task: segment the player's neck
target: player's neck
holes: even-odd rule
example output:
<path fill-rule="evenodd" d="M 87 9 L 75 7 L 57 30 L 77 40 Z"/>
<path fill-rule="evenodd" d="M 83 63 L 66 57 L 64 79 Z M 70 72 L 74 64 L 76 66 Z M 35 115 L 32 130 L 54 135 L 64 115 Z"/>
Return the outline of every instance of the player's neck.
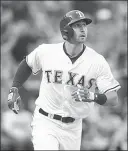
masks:
<path fill-rule="evenodd" d="M 74 56 L 73 57 L 78 55 L 83 49 L 83 44 L 82 43 L 78 44 L 74 45 L 76 44 L 72 44 L 66 41 L 65 44 L 66 51 L 70 56 Z"/>

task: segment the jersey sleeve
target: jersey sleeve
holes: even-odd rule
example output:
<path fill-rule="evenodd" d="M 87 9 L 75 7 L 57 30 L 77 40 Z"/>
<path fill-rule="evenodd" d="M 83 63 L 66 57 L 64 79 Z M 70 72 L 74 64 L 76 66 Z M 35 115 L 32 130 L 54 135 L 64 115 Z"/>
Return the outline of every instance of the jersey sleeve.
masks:
<path fill-rule="evenodd" d="M 38 46 L 37 48 L 33 50 L 30 54 L 26 56 L 26 61 L 29 67 L 31 68 L 34 75 L 38 73 L 41 69 L 42 68 L 41 65 L 40 56 L 41 50 L 41 46 Z"/>
<path fill-rule="evenodd" d="M 114 91 L 114 90 L 116 91 L 120 89 L 121 87 L 119 83 L 114 77 L 112 73 L 109 65 L 104 57 L 103 57 L 101 62 L 100 69 L 98 75 L 97 80 L 96 84 L 97 82 L 97 86 L 98 88 L 100 93 L 105 93 L 109 91 Z"/>

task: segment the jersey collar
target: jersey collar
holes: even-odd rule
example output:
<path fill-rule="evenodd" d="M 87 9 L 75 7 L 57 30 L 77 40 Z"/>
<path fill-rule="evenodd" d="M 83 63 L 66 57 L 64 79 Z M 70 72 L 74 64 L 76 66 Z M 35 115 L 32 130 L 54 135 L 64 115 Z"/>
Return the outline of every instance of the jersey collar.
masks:
<path fill-rule="evenodd" d="M 70 59 L 80 57 L 83 53 L 84 52 L 86 47 L 84 43 L 83 45 L 83 49 L 77 56 L 73 57 L 72 57 L 68 54 L 65 46 L 65 41 L 63 44 L 63 49 L 65 53 Z"/>
<path fill-rule="evenodd" d="M 85 44 L 83 44 L 83 49 L 77 56 L 73 57 L 72 57 L 68 54 L 65 46 L 65 41 L 63 44 L 63 49 L 65 53 L 70 59 L 73 63 L 82 55 L 86 48 Z"/>

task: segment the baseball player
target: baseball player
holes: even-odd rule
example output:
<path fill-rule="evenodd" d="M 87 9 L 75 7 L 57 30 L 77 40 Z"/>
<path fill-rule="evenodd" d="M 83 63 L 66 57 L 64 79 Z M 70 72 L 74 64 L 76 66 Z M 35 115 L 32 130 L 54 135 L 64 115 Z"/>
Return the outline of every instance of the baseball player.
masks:
<path fill-rule="evenodd" d="M 36 74 L 40 71 L 42 71 L 42 80 L 40 86 L 39 95 L 35 102 L 36 107 L 33 115 L 33 119 L 31 124 L 32 128 L 32 139 L 34 150 L 80 150 L 81 139 L 82 125 L 82 119 L 88 117 L 95 103 L 106 106 L 111 105 L 113 106 L 117 104 L 118 100 L 117 91 L 121 87 L 117 80 L 113 76 L 110 68 L 107 62 L 104 57 L 91 48 L 85 44 L 87 36 L 87 27 L 92 21 L 91 19 L 86 17 L 82 11 L 76 10 L 72 10 L 65 15 L 60 22 L 60 29 L 64 42 L 55 44 L 41 44 L 24 59 L 22 61 L 19 66 L 14 78 L 13 83 L 8 96 L 8 105 L 10 109 L 14 111 L 17 115 L 19 111 L 19 107 L 18 103 L 20 99 L 18 91 L 23 84 L 31 74 L 31 73 Z"/>

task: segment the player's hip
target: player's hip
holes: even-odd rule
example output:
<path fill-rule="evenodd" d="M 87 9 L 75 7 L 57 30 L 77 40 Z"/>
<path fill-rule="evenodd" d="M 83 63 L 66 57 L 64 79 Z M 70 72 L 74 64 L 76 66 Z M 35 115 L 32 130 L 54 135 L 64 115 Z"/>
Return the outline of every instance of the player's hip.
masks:
<path fill-rule="evenodd" d="M 46 125 L 46 127 L 50 127 L 51 129 L 51 127 L 61 129 L 66 129 L 64 130 L 68 129 L 69 131 L 69 129 L 77 131 L 77 130 L 81 130 L 82 126 L 82 119 L 74 119 L 73 122 L 71 118 L 71 121 L 69 117 L 65 120 L 65 119 L 64 120 L 58 119 L 58 117 L 56 116 L 60 116 L 61 115 L 57 115 L 54 117 L 57 117 L 57 120 L 56 118 L 54 119 L 53 120 L 53 116 L 52 114 L 52 118 L 49 116 L 44 115 L 40 112 L 40 108 L 41 109 L 45 112 L 47 111 L 45 110 L 43 110 L 43 109 L 38 106 L 36 106 L 33 116 L 32 122 L 31 125 L 35 125 L 43 123 L 43 125 Z M 67 117 L 63 117 L 65 118 L 66 118 Z"/>
<path fill-rule="evenodd" d="M 79 148 L 81 141 L 81 134 L 82 130 L 81 126 L 78 126 L 77 129 L 68 129 L 68 128 L 52 122 L 52 121 L 45 117 L 41 118 L 34 118 L 31 127 L 32 125 L 32 141 L 34 144 L 38 144 L 40 139 L 41 140 L 42 140 L 44 144 L 46 140 L 47 143 L 47 140 L 48 136 L 52 136 L 56 138 L 56 139 L 59 143 L 60 149 L 65 149 L 63 150 L 70 149 L 75 149 L 79 150 Z"/>

